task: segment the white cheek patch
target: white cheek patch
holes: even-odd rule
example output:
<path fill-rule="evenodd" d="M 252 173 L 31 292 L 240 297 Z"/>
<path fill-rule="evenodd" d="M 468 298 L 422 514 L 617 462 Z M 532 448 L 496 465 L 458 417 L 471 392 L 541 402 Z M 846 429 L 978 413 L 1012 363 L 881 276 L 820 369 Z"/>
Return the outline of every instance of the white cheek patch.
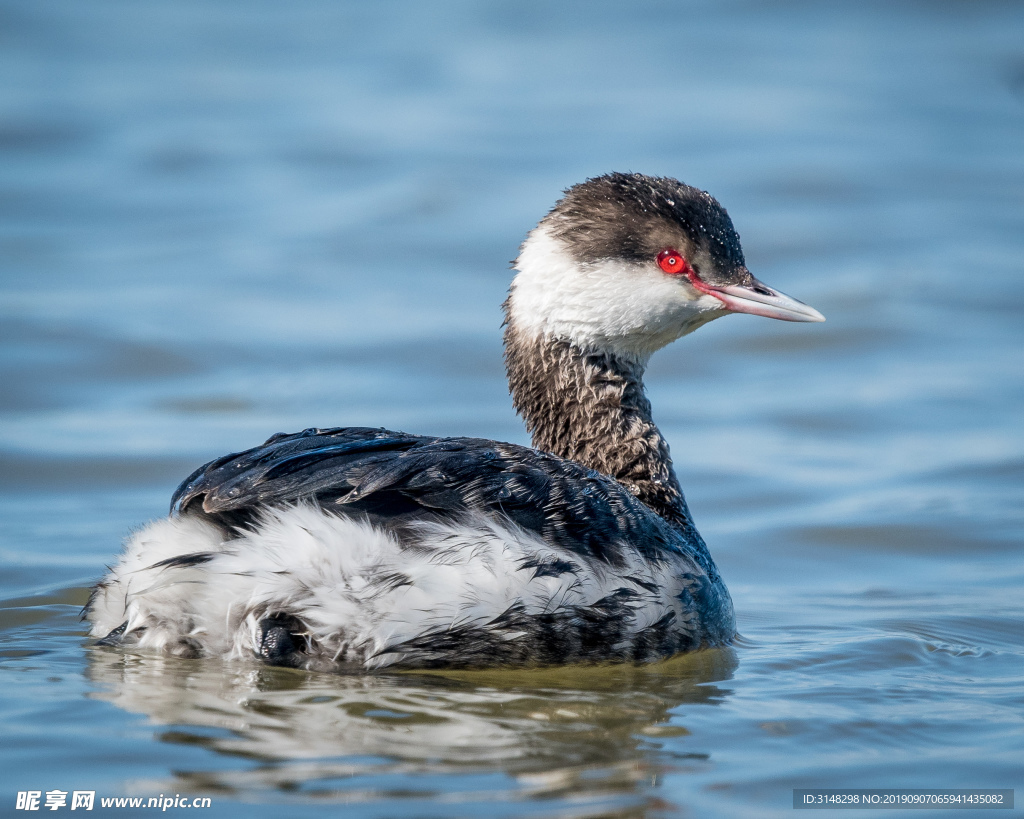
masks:
<path fill-rule="evenodd" d="M 644 362 L 656 350 L 726 312 L 721 302 L 711 296 L 697 292 L 685 282 L 662 272 L 655 265 L 631 264 L 612 260 L 586 265 L 579 265 L 560 241 L 551 235 L 546 226 L 539 226 L 527 237 L 516 264 L 518 272 L 510 291 L 511 314 L 517 328 L 532 335 L 567 338 L 581 346 L 608 349 Z"/>

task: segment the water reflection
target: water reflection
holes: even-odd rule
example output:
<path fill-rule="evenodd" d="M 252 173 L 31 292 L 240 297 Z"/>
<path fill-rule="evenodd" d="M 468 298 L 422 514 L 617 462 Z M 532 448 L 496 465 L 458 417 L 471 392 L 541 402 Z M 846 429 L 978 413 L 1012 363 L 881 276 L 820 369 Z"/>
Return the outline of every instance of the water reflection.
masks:
<path fill-rule="evenodd" d="M 730 692 L 719 684 L 731 678 L 739 662 L 733 649 L 703 651 L 655 666 L 556 669 L 539 671 L 363 676 L 339 676 L 246 665 L 121 653 L 101 648 L 89 650 L 87 677 L 100 689 L 89 695 L 149 718 L 160 741 L 206 749 L 215 756 L 196 756 L 197 768 L 171 772 L 172 779 L 158 784 L 164 791 L 245 794 L 284 792 L 320 799 L 355 801 L 426 796 L 424 792 L 452 794 L 452 777 L 462 783 L 461 791 L 496 799 L 559 798 L 637 801 L 667 767 L 676 773 L 704 765 L 708 755 L 686 745 L 685 714 L 674 713 L 682 706 L 720 703 Z M 226 765 L 225 756 L 248 764 Z"/>

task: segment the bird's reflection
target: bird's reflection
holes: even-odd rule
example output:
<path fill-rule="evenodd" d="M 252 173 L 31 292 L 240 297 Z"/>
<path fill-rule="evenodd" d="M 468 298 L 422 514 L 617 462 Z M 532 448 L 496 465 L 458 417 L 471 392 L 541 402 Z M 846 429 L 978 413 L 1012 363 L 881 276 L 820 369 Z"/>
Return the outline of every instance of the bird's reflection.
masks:
<path fill-rule="evenodd" d="M 701 749 L 686 747 L 685 705 L 716 703 L 729 693 L 717 684 L 730 679 L 738 663 L 733 649 L 706 650 L 652 666 L 364 676 L 336 676 L 257 666 L 121 653 L 114 649 L 91 648 L 87 673 L 97 689 L 89 695 L 148 717 L 164 742 L 200 747 L 214 753 L 196 756 L 196 769 L 171 773 L 172 780 L 156 783 L 166 791 L 233 794 L 257 799 L 271 790 L 301 799 L 358 802 L 473 792 L 475 801 L 483 787 L 488 800 L 548 799 L 646 801 L 645 787 L 669 766 L 676 770 L 703 764 Z"/>

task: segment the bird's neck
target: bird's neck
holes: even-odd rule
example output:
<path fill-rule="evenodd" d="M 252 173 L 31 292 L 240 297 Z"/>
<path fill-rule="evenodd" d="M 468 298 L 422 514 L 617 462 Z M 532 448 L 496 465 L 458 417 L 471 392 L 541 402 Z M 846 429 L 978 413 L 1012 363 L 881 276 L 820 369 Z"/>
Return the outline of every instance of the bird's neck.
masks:
<path fill-rule="evenodd" d="M 571 341 L 523 334 L 510 316 L 505 333 L 505 359 L 514 406 L 525 422 L 534 446 L 615 478 L 648 506 L 670 522 L 687 527 L 691 526 L 683 495 L 673 469 L 668 445 L 652 419 L 651 407 L 643 386 L 644 363 L 606 351 L 584 349 Z"/>

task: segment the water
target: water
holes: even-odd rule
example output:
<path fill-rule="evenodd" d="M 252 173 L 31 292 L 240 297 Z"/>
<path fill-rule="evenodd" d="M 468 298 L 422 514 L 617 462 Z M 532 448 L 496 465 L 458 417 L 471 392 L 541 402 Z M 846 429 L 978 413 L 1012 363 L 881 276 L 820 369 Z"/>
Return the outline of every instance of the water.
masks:
<path fill-rule="evenodd" d="M 0 640 L 0 803 L 11 812 L 17 790 L 92 789 L 99 795 L 208 794 L 214 815 L 322 816 L 326 806 L 354 817 L 790 816 L 793 787 L 1002 787 L 1024 796 L 1024 424 L 1024 290 L 1024 5 L 1007 2 L 718 2 L 478 3 L 48 2 L 0 1 Z M 77 610 L 128 529 L 164 513 L 172 487 L 198 463 L 280 431 L 351 423 L 527 442 L 502 381 L 499 307 L 519 240 L 569 183 L 613 169 L 669 174 L 710 190 L 730 209 L 756 275 L 824 311 L 828 324 L 795 325 L 744 316 L 717 321 L 654 358 L 648 387 L 695 517 L 736 599 L 739 643 L 650 668 L 356 678 L 132 655 L 87 647 Z"/>

